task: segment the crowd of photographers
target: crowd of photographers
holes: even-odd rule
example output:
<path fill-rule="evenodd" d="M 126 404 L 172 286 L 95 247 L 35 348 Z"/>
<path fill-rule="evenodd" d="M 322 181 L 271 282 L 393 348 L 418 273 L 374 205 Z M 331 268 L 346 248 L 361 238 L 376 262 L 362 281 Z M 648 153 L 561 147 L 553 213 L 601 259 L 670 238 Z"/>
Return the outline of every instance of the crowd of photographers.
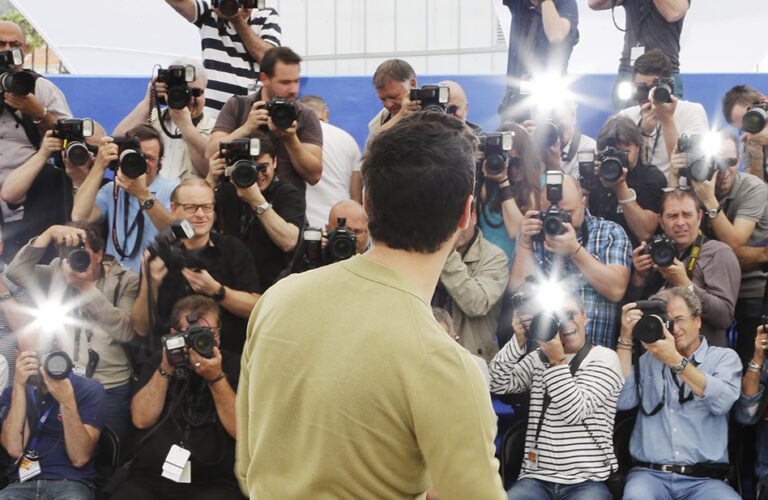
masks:
<path fill-rule="evenodd" d="M 143 98 L 109 136 L 96 121 L 72 117 L 63 93 L 42 76 L 21 69 L 25 35 L 16 24 L 0 21 L 0 91 L 0 188 L 4 268 L 0 285 L 0 402 L 2 461 L 10 483 L 0 498 L 33 498 L 38 494 L 90 499 L 96 484 L 105 498 L 242 498 L 234 473 L 237 426 L 235 398 L 249 317 L 265 291 L 282 278 L 366 253 L 369 243 L 358 147 L 349 134 L 329 123 L 329 108 L 321 96 L 300 96 L 300 56 L 281 44 L 277 13 L 254 2 L 166 0 L 201 31 L 204 64 L 185 59 L 157 72 Z M 492 394 L 529 393 L 521 475 L 509 489 L 509 498 L 737 498 L 729 453 L 729 421 L 757 425 L 756 490 L 768 496 L 768 430 L 765 426 L 767 370 L 768 176 L 764 161 L 768 140 L 768 98 L 744 84 L 723 96 L 723 114 L 742 136 L 724 129 L 712 133 L 702 104 L 683 100 L 677 57 L 683 10 L 672 0 L 649 14 L 627 2 L 627 15 L 656 36 L 628 32 L 616 88 L 631 82 L 631 101 L 603 124 L 595 140 L 578 130 L 576 101 L 566 99 L 544 113 L 528 102 L 520 84 L 508 90 L 502 113 L 508 120 L 492 133 L 469 121 L 469 98 L 455 81 L 420 85 L 409 63 L 393 58 L 378 66 L 371 81 L 383 108 L 368 124 L 369 142 L 417 113 L 451 114 L 476 141 L 475 187 L 466 225 L 443 265 L 431 302 L 436 320 L 479 364 Z M 529 53 L 549 56 L 562 73 L 578 36 L 578 17 L 573 2 L 546 0 L 523 12 L 516 29 L 528 32 Z M 632 468 L 619 479 L 613 429 L 617 411 L 634 409 L 629 447 Z M 107 441 L 123 444 L 117 467 L 96 471 Z M 530 74 L 529 60 L 510 49 L 510 65 Z M 403 232 L 387 237 L 408 249 L 407 220 Z M 592 9 L 615 8 L 616 3 L 589 1 Z M 388 202 L 409 206 L 402 192 Z"/>

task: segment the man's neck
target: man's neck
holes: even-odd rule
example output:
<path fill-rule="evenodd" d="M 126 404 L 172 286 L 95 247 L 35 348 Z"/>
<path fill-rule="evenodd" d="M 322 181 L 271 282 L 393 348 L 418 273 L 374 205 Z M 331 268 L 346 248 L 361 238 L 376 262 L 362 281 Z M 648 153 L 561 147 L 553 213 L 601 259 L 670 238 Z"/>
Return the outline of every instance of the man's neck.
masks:
<path fill-rule="evenodd" d="M 689 359 L 690 359 L 693 354 L 698 350 L 701 345 L 701 339 L 699 336 L 696 341 L 689 346 L 688 347 L 685 351 L 686 352 L 680 352 L 680 354 L 684 356 Z"/>
<path fill-rule="evenodd" d="M 190 250 L 194 249 L 201 248 L 207 245 L 210 238 L 210 232 L 202 236 L 196 236 L 192 238 L 184 240 L 184 244 L 187 249 Z"/>

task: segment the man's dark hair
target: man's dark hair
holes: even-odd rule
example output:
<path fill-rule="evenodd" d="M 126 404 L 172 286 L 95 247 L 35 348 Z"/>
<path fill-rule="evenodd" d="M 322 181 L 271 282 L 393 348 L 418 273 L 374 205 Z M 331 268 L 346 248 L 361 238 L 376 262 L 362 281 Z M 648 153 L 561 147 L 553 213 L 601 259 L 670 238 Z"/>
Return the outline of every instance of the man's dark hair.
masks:
<path fill-rule="evenodd" d="M 452 116 L 428 112 L 417 112 L 403 119 L 395 126 L 378 134 L 371 141 L 361 169 L 365 187 L 365 198 L 369 218 L 368 225 L 371 238 L 391 248 L 432 254 L 456 232 L 467 198 L 474 192 L 474 164 L 476 138 L 464 123 Z"/>
<path fill-rule="evenodd" d="M 634 65 L 634 74 L 653 75 L 661 77 L 669 77 L 671 74 L 672 67 L 670 59 L 659 49 L 653 49 L 638 57 Z"/>
<path fill-rule="evenodd" d="M 389 59 L 380 64 L 377 68 L 373 76 L 373 85 L 377 88 L 383 87 L 391 80 L 397 82 L 406 82 L 417 77 L 410 64 L 403 60 L 399 59 Z"/>
<path fill-rule="evenodd" d="M 731 123 L 731 114 L 735 105 L 738 104 L 748 106 L 757 102 L 765 99 L 763 95 L 755 89 L 745 84 L 732 87 L 725 95 L 722 101 L 722 111 L 728 123 L 737 128 L 741 128 L 741 124 L 737 124 Z"/>
<path fill-rule="evenodd" d="M 663 193 L 660 201 L 659 208 L 660 209 L 659 213 L 663 215 L 665 211 L 665 207 L 667 199 L 677 199 L 682 200 L 688 198 L 694 201 L 694 205 L 697 211 L 699 210 L 699 203 L 698 199 L 692 189 L 675 189 L 668 192 Z"/>
<path fill-rule="evenodd" d="M 301 57 L 288 47 L 274 47 L 266 52 L 262 58 L 260 65 L 260 71 L 270 77 L 274 76 L 274 70 L 275 66 L 278 61 L 288 65 L 294 64 L 298 65 L 302 61 Z"/>
<path fill-rule="evenodd" d="M 153 127 L 147 124 L 140 124 L 128 130 L 127 135 L 134 135 L 139 138 L 140 141 L 145 141 L 155 139 L 159 142 L 159 147 L 158 170 L 160 170 L 162 159 L 164 155 L 164 142 L 158 131 Z"/>
<path fill-rule="evenodd" d="M 93 252 L 97 253 L 105 248 L 104 242 L 100 234 L 100 229 L 97 224 L 84 221 L 71 221 L 66 223 L 66 226 L 82 229 L 86 234 L 87 244 Z"/>
<path fill-rule="evenodd" d="M 181 319 L 189 314 L 196 314 L 201 317 L 206 314 L 210 314 L 216 317 L 218 322 L 220 318 L 220 307 L 212 298 L 201 295 L 194 294 L 185 297 L 176 302 L 172 309 L 170 317 L 170 323 L 172 327 L 181 332 Z M 204 324 L 201 326 L 214 326 Z"/>
<path fill-rule="evenodd" d="M 600 130 L 597 137 L 597 148 L 601 150 L 608 146 L 616 146 L 617 143 L 634 144 L 642 148 L 644 144 L 643 136 L 635 123 L 625 116 L 613 115 L 603 125 Z"/>

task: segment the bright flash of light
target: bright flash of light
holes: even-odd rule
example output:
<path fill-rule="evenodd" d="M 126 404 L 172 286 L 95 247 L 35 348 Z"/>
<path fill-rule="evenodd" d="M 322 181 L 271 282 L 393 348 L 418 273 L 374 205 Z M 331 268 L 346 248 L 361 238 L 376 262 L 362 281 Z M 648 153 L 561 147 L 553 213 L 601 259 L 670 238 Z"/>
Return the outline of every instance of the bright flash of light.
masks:
<path fill-rule="evenodd" d="M 536 299 L 541 309 L 545 311 L 557 311 L 561 309 L 565 298 L 565 294 L 561 284 L 553 281 L 545 281 L 539 285 L 536 294 Z"/>
<path fill-rule="evenodd" d="M 36 327 L 46 333 L 52 333 L 63 329 L 70 320 L 68 316 L 70 309 L 63 304 L 58 302 L 48 302 L 42 304 L 34 311 L 35 317 L 34 322 Z"/>
<path fill-rule="evenodd" d="M 573 95 L 569 89 L 569 82 L 557 75 L 553 75 L 549 74 L 538 77 L 528 82 L 521 82 L 521 92 L 524 94 L 529 93 L 532 105 L 541 112 L 560 109 L 566 101 L 573 99 Z"/>
<path fill-rule="evenodd" d="M 632 98 L 634 93 L 634 87 L 632 83 L 628 81 L 622 81 L 618 86 L 617 91 L 617 95 L 619 99 L 624 100 L 628 100 Z"/>
<path fill-rule="evenodd" d="M 702 140 L 702 148 L 706 156 L 715 156 L 719 153 L 722 146 L 722 138 L 715 132 L 711 131 L 703 135 Z"/>

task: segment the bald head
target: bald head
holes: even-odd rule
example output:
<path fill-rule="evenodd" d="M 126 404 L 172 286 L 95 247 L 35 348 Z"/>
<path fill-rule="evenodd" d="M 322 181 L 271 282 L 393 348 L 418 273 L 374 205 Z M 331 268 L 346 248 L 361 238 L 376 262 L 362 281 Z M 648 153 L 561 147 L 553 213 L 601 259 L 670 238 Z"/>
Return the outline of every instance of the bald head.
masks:
<path fill-rule="evenodd" d="M 468 103 L 466 95 L 462 87 L 455 81 L 446 80 L 446 81 L 439 82 L 439 85 L 445 85 L 449 87 L 450 91 L 450 98 L 448 102 L 448 106 L 456 106 L 455 116 L 464 122 L 466 119 L 468 108 Z"/>
<path fill-rule="evenodd" d="M 338 225 L 338 218 L 342 217 L 346 218 L 346 226 L 356 234 L 357 253 L 362 253 L 367 249 L 368 243 L 368 238 L 367 217 L 362 205 L 356 201 L 352 200 L 343 200 L 336 203 L 331 209 L 329 216 L 329 222 L 325 229 L 330 230 L 334 228 Z"/>
<path fill-rule="evenodd" d="M 23 54 L 25 55 L 27 51 L 27 46 L 25 42 L 25 35 L 21 27 L 16 23 L 9 21 L 0 21 L 0 50 L 7 50 L 16 48 L 21 49 Z M 22 66 L 18 66 L 13 69 L 19 70 Z"/>
<path fill-rule="evenodd" d="M 578 230 L 580 228 L 584 218 L 585 199 L 583 198 L 583 194 L 580 183 L 573 177 L 569 175 L 563 175 L 562 200 L 557 204 L 560 208 L 570 213 L 573 227 Z M 551 206 L 546 197 L 546 186 L 542 192 L 542 202 L 545 208 Z"/>

